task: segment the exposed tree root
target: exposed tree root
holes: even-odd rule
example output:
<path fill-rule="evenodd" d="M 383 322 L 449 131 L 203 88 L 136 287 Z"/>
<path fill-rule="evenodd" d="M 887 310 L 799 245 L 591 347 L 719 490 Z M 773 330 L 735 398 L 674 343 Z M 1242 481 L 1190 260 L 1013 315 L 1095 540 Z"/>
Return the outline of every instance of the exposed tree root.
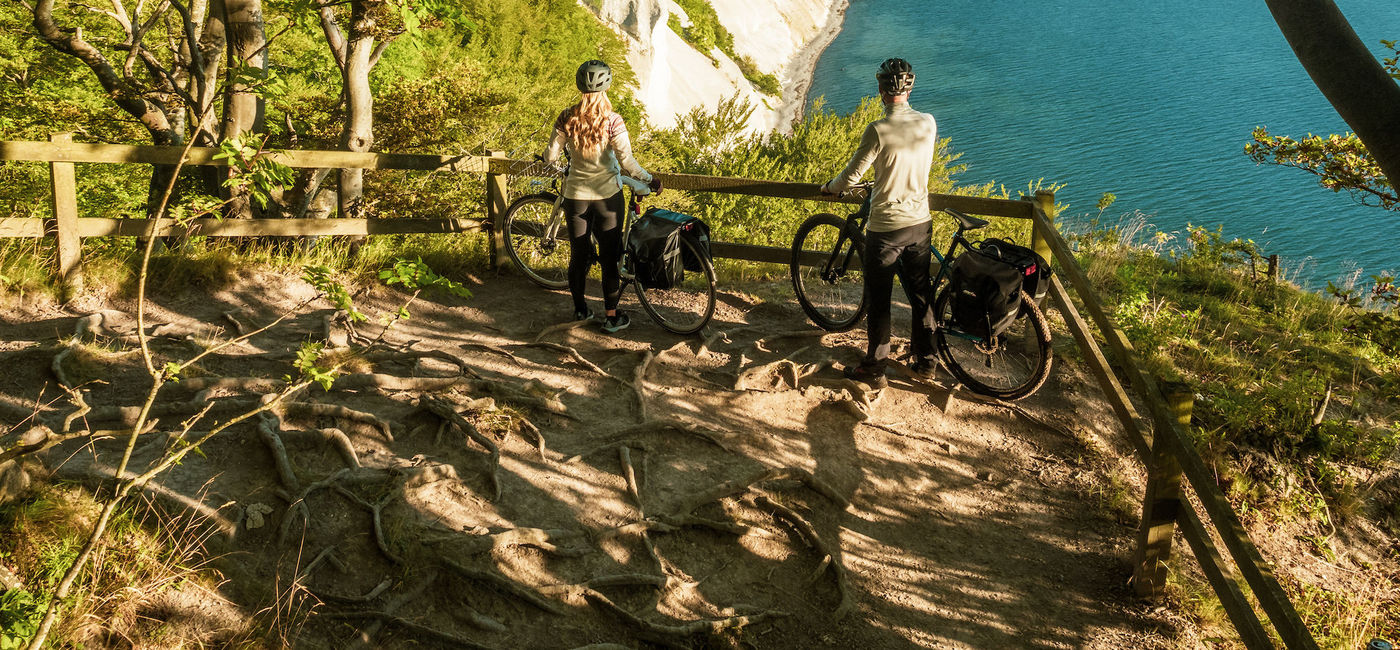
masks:
<path fill-rule="evenodd" d="M 799 388 L 799 371 L 795 363 L 787 359 L 781 359 L 776 361 L 751 367 L 737 374 L 732 389 L 737 391 L 754 390 L 769 392 L 777 392 Z"/>
<path fill-rule="evenodd" d="M 683 645 L 688 638 L 699 634 L 713 635 L 727 629 L 736 629 L 772 618 L 787 616 L 786 612 L 776 611 L 768 611 L 750 615 L 728 617 L 721 619 L 695 621 L 679 625 L 670 625 L 651 622 L 643 619 L 617 605 L 601 593 L 593 589 L 585 589 L 582 594 L 590 602 L 615 615 L 634 628 L 647 640 L 670 645 Z"/>
<path fill-rule="evenodd" d="M 731 451 L 724 441 L 727 434 L 692 425 L 673 418 L 648 421 L 633 425 L 612 433 L 601 445 L 567 458 L 565 463 L 574 463 L 587 456 L 606 450 L 615 448 L 622 444 L 644 448 L 644 444 L 635 440 L 635 436 L 669 430 L 697 437 L 714 445 L 727 452 Z"/>
<path fill-rule="evenodd" d="M 968 392 L 960 392 L 956 394 L 959 398 L 999 407 L 1007 410 L 1030 424 L 1065 437 L 1070 440 L 1078 442 L 1080 438 L 1064 427 L 1049 422 L 1031 413 L 1023 407 L 1017 404 L 998 399 L 985 397 Z"/>
<path fill-rule="evenodd" d="M 795 338 L 815 338 L 820 339 L 832 333 L 818 328 L 813 330 L 801 330 L 768 335 L 754 341 L 753 347 L 761 351 L 772 352 L 765 344 L 774 342 L 779 340 Z"/>
<path fill-rule="evenodd" d="M 838 556 L 821 538 L 814 526 L 797 512 L 760 494 L 755 497 L 755 503 L 759 506 L 769 509 L 792 525 L 805 540 L 807 544 L 823 556 L 820 567 L 812 576 L 817 578 L 826 568 L 830 568 L 835 576 L 840 602 L 832 615 L 834 620 L 840 620 L 849 614 L 855 604 L 849 587 L 845 569 Z"/>
<path fill-rule="evenodd" d="M 373 618 L 373 622 L 362 629 L 351 647 L 357 650 L 378 646 L 376 638 L 386 622 L 402 626 L 408 622 L 407 628 L 420 633 L 424 629 L 397 617 L 397 612 L 409 603 L 421 597 L 432 585 L 438 576 L 436 571 L 430 573 L 414 587 L 390 600 L 382 610 L 374 611 L 324 613 L 323 616 L 339 618 Z M 471 642 L 462 640 L 464 645 L 475 647 Z"/>
<path fill-rule="evenodd" d="M 947 446 L 946 441 L 940 441 L 933 438 L 906 431 L 902 431 L 896 428 L 896 424 L 884 424 L 865 420 L 860 423 L 860 424 L 874 428 L 903 437 L 914 439 L 942 446 Z"/>
<path fill-rule="evenodd" d="M 393 583 L 392 578 L 386 578 L 365 594 L 360 596 L 345 596 L 323 591 L 313 591 L 312 593 L 323 600 L 332 600 L 350 603 L 363 603 L 371 601 L 375 599 L 390 587 Z"/>
<path fill-rule="evenodd" d="M 458 346 L 467 349 L 477 349 L 507 357 L 518 366 L 525 366 L 524 362 L 516 355 L 508 350 L 498 346 L 477 341 L 461 342 Z"/>
<path fill-rule="evenodd" d="M 88 422 L 113 422 L 125 427 L 134 426 L 141 412 L 141 406 L 99 406 L 93 408 L 84 415 L 70 414 L 70 418 L 84 417 Z M 156 404 L 151 407 L 149 416 L 162 418 L 177 417 L 185 417 L 196 414 L 210 405 L 209 391 L 201 391 L 188 401 Z M 249 410 L 257 404 L 254 398 L 220 398 L 216 404 L 219 409 L 236 409 Z"/>
<path fill-rule="evenodd" d="M 441 560 L 443 565 L 465 578 L 488 585 L 495 589 L 524 601 L 550 614 L 561 615 L 565 613 L 558 605 L 542 597 L 538 594 L 499 574 L 492 570 L 480 570 L 462 565 L 444 556 Z"/>
<path fill-rule="evenodd" d="M 482 377 L 463 360 L 444 351 L 438 350 L 425 350 L 423 351 L 407 351 L 375 352 L 366 354 L 364 358 L 371 363 L 378 363 L 393 362 L 410 363 L 415 366 L 424 359 L 436 359 L 457 367 L 460 375 L 471 376 L 477 378 Z"/>
<path fill-rule="evenodd" d="M 536 347 L 553 351 L 568 355 L 569 358 L 585 368 L 599 375 L 616 380 L 622 383 L 627 383 L 622 380 L 610 374 L 597 365 L 587 359 L 574 347 L 554 343 L 537 341 L 532 343 L 524 344 L 524 347 Z"/>
<path fill-rule="evenodd" d="M 71 391 L 75 388 L 74 384 L 70 381 L 63 367 L 63 361 L 79 347 L 78 339 L 76 337 L 55 355 L 51 364 L 51 370 L 61 387 Z"/>
<path fill-rule="evenodd" d="M 351 471 L 347 468 L 338 471 L 322 480 L 312 483 L 293 497 L 283 494 L 289 502 L 288 510 L 284 515 L 279 532 L 279 545 L 285 545 L 291 532 L 293 524 L 299 516 L 304 530 L 310 524 L 311 514 L 306 499 L 314 492 L 334 486 L 337 482 Z"/>
<path fill-rule="evenodd" d="M 461 647 L 484 650 L 496 650 L 492 647 L 471 641 L 461 636 L 422 625 L 383 611 L 348 611 L 346 612 L 329 612 L 320 615 L 329 618 L 364 618 L 373 619 L 374 633 L 376 636 L 384 624 L 392 625 L 407 631 Z M 365 637 L 369 627 L 361 633 L 361 640 Z M 357 647 L 375 647 L 365 646 L 363 641 Z"/>
<path fill-rule="evenodd" d="M 532 342 L 537 344 L 546 338 L 557 333 L 569 331 L 592 324 L 594 321 L 587 319 L 582 320 L 572 321 L 553 325 L 545 328 L 538 333 Z"/>
<path fill-rule="evenodd" d="M 355 450 L 349 438 L 343 431 L 333 428 L 324 428 L 326 429 L 282 431 L 279 435 L 284 443 L 293 442 L 316 442 L 328 444 L 338 452 L 346 465 L 350 468 L 357 468 L 361 466 Z"/>
<path fill-rule="evenodd" d="M 297 494 L 301 492 L 300 484 L 279 434 L 280 420 L 274 414 L 263 412 L 258 415 L 259 420 L 258 429 L 261 439 L 273 456 L 275 465 L 281 485 L 290 494 Z"/>
<path fill-rule="evenodd" d="M 401 495 L 402 489 L 395 489 L 382 497 L 376 502 L 372 504 L 351 491 L 339 485 L 334 485 L 336 491 L 353 502 L 370 511 L 372 518 L 373 531 L 377 546 L 386 558 L 397 564 L 403 564 L 402 558 L 392 551 L 385 534 L 382 519 L 382 512 L 383 508 Z"/>
<path fill-rule="evenodd" d="M 680 517 L 689 514 L 702 505 L 741 493 L 758 483 L 775 480 L 796 480 L 824 496 L 844 509 L 849 506 L 849 502 L 831 487 L 805 470 L 799 468 L 785 467 L 773 468 L 765 468 L 745 477 L 725 482 L 694 495 L 683 501 L 675 511 L 673 516 Z"/>
<path fill-rule="evenodd" d="M 460 532 L 454 532 L 437 539 L 427 540 L 431 543 L 437 542 L 452 546 L 457 555 L 475 555 L 489 552 L 498 554 L 513 546 L 523 546 L 535 548 L 550 554 L 562 557 L 580 557 L 591 553 L 592 549 L 586 546 L 559 546 L 581 537 L 582 533 L 578 531 L 560 529 L 514 528 L 495 533 L 480 535 L 465 535 Z"/>
<path fill-rule="evenodd" d="M 236 335 L 241 335 L 245 334 L 246 328 L 243 324 L 237 317 L 235 313 L 231 311 L 222 312 L 222 318 L 231 324 Z"/>
<path fill-rule="evenodd" d="M 715 330 L 708 333 L 696 351 L 696 358 L 703 358 L 709 351 L 713 349 L 716 343 L 722 340 L 726 344 L 731 341 L 729 332 Z"/>
<path fill-rule="evenodd" d="M 582 595 L 584 590 L 608 587 L 633 586 L 645 586 L 661 588 L 667 584 L 667 578 L 663 576 L 650 574 L 616 574 L 596 577 L 580 584 L 564 584 L 544 586 L 539 588 L 540 592 L 547 595 Z"/>
<path fill-rule="evenodd" d="M 642 354 L 642 359 L 634 369 L 633 379 L 631 383 L 637 398 L 639 421 L 644 423 L 648 420 L 647 416 L 646 407 L 645 384 L 646 374 L 650 364 L 655 356 L 651 350 L 647 350 Z"/>
<path fill-rule="evenodd" d="M 458 413 L 452 404 L 441 398 L 430 396 L 423 396 L 419 401 L 419 407 L 450 423 L 467 437 L 487 449 L 490 457 L 491 469 L 489 475 L 493 495 L 492 500 L 499 500 L 501 493 L 501 488 L 498 476 L 500 461 L 500 450 L 495 441 L 479 432 L 473 424 Z"/>
<path fill-rule="evenodd" d="M 477 393 L 491 396 L 499 400 L 515 403 L 526 407 L 538 409 L 546 412 L 573 420 L 578 420 L 558 398 L 557 393 L 544 397 L 528 393 L 525 388 L 518 388 L 498 381 L 482 379 L 468 382 L 470 389 Z"/>
<path fill-rule="evenodd" d="M 521 433 L 529 432 L 530 436 L 534 438 L 536 447 L 542 460 L 548 460 L 546 441 L 540 429 L 527 419 L 523 417 L 519 417 L 516 421 L 518 422 Z"/>
<path fill-rule="evenodd" d="M 371 413 L 356 410 L 333 404 L 310 402 L 288 402 L 283 405 L 283 413 L 291 417 L 324 417 L 354 421 L 372 426 L 379 430 L 388 442 L 394 442 L 392 428 L 389 422 Z"/>

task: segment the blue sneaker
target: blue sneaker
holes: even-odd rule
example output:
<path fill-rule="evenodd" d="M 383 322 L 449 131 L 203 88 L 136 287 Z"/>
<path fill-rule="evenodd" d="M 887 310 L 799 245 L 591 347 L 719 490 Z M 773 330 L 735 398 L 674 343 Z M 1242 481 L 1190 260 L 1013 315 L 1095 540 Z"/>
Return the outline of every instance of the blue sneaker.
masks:
<path fill-rule="evenodd" d="M 596 318 L 595 313 L 590 309 L 586 308 L 581 311 L 575 311 L 573 317 L 573 321 L 588 320 L 592 320 Z"/>
<path fill-rule="evenodd" d="M 620 311 L 614 316 L 610 316 L 606 317 L 601 327 L 602 331 L 611 334 L 627 328 L 630 324 L 630 319 L 626 313 Z"/>

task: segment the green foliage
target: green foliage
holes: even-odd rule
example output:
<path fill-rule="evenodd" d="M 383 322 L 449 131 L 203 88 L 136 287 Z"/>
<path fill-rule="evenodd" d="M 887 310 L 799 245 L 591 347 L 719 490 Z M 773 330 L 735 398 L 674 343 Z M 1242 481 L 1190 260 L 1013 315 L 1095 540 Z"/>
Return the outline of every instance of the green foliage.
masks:
<path fill-rule="evenodd" d="M 1318 136 L 1310 134 L 1300 140 L 1270 134 L 1266 127 L 1256 127 L 1252 133 L 1252 142 L 1245 145 L 1244 152 L 1258 164 L 1273 164 L 1300 169 L 1317 176 L 1320 185 L 1335 192 L 1346 190 L 1360 203 L 1390 210 L 1400 210 L 1400 198 L 1392 180 L 1387 178 L 1365 146 L 1355 134 Z M 1382 40 L 1381 44 L 1393 54 L 1382 59 L 1382 65 L 1393 79 L 1400 80 L 1400 50 L 1394 40 Z"/>
<path fill-rule="evenodd" d="M 378 278 L 389 286 L 400 285 L 409 290 L 418 291 L 434 288 L 462 298 L 471 298 L 471 292 L 459 283 L 441 276 L 434 272 L 420 257 L 414 260 L 400 259 L 395 260 L 391 267 L 380 271 Z"/>
<path fill-rule="evenodd" d="M 324 345 L 319 342 L 306 342 L 301 345 L 296 354 L 296 358 L 293 365 L 300 373 L 299 379 L 313 382 L 321 386 L 325 390 L 329 391 L 339 373 L 336 368 L 327 368 L 317 365 L 324 350 Z"/>
<path fill-rule="evenodd" d="M 367 321 L 367 317 L 356 308 L 347 288 L 332 278 L 333 271 L 328 266 L 308 266 L 304 268 L 303 279 L 321 292 L 337 309 L 345 312 L 352 321 L 359 322 Z"/>
<path fill-rule="evenodd" d="M 27 647 L 28 643 L 38 631 L 39 625 L 42 620 L 46 604 L 27 591 L 21 590 L 10 590 L 0 593 L 0 650 L 16 650 Z"/>
<path fill-rule="evenodd" d="M 250 196 L 264 210 L 273 191 L 292 183 L 296 173 L 289 167 L 275 161 L 263 148 L 267 140 L 265 135 L 249 132 L 220 142 L 220 152 L 213 158 L 227 161 L 233 173 L 223 183 L 224 187 L 234 190 L 247 190 Z"/>
<path fill-rule="evenodd" d="M 1391 210 L 1400 210 L 1400 199 L 1393 185 L 1358 137 L 1353 133 L 1319 136 L 1310 134 L 1301 140 L 1270 134 L 1265 127 L 1257 127 L 1252 134 L 1253 142 L 1245 145 L 1245 153 L 1258 164 L 1273 164 L 1300 169 L 1317 176 L 1320 185 L 1335 192 L 1348 190 L 1355 199 L 1364 204 Z"/>

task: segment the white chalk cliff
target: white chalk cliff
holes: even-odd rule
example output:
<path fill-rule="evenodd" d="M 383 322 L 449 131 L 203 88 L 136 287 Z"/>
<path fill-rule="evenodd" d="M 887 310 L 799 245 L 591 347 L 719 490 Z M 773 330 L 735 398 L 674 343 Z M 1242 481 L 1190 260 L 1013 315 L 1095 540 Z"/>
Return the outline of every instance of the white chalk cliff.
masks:
<path fill-rule="evenodd" d="M 708 56 L 692 47 L 670 28 L 668 19 L 674 14 L 682 26 L 689 26 L 689 19 L 672 0 L 579 0 L 628 42 L 628 61 L 637 76 L 639 87 L 637 96 L 652 123 L 663 128 L 675 125 L 676 119 L 697 107 L 713 109 L 720 100 L 738 93 L 756 107 L 748 125 L 751 130 L 764 132 L 785 128 L 799 109 L 817 55 L 837 30 L 845 0 L 709 0 L 721 22 L 733 36 L 736 55 L 750 57 L 760 71 L 777 76 L 782 83 L 784 97 L 773 97 L 755 89 L 742 73 L 737 64 L 716 48 Z"/>

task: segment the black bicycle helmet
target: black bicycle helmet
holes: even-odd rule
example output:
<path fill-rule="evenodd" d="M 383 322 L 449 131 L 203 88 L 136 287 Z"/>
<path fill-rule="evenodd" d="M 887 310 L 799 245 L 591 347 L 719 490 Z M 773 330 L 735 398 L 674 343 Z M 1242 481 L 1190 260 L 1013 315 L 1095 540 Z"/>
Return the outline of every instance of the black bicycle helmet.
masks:
<path fill-rule="evenodd" d="M 576 84 L 579 91 L 587 93 L 606 91 L 610 86 L 612 79 L 612 72 L 610 68 L 605 62 L 596 59 L 587 61 L 580 66 L 576 73 Z"/>
<path fill-rule="evenodd" d="M 914 86 L 915 77 L 911 65 L 902 58 L 891 58 L 883 62 L 877 71 L 876 76 L 881 92 L 890 95 L 897 95 L 909 92 Z"/>

